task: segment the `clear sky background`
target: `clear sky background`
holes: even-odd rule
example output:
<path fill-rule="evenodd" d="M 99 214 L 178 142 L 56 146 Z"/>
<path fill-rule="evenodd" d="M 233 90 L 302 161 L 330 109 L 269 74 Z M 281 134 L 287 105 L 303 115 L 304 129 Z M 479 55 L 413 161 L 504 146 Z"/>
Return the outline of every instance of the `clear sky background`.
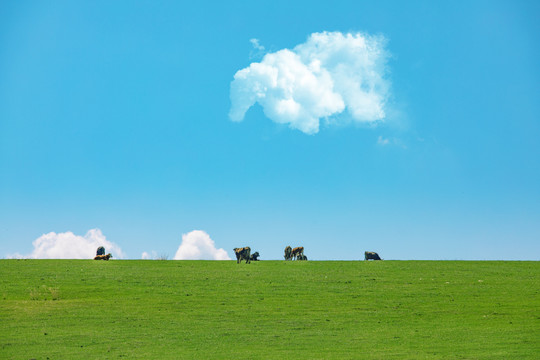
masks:
<path fill-rule="evenodd" d="M 63 1 L 4 1 L 0 3 L 0 258 L 35 251 L 32 242 L 45 234 L 70 232 L 79 237 L 96 228 L 122 251 L 125 258 L 140 259 L 143 252 L 174 256 L 185 234 L 201 229 L 233 258 L 232 248 L 248 245 L 265 259 L 280 259 L 285 245 L 304 246 L 309 260 L 362 259 L 364 250 L 377 251 L 384 259 L 540 259 L 540 3 L 536 1 L 338 1 L 324 2 L 279 0 L 262 2 L 248 1 L 207 2 Z M 311 34 L 326 31 L 384 36 L 389 55 L 384 74 L 390 88 L 383 121 L 360 125 L 338 115 L 322 122 L 318 133 L 310 134 L 270 120 L 258 104 L 249 109 L 241 123 L 229 120 L 231 83 L 235 74 L 269 53 L 303 44 Z M 258 49 L 250 39 L 257 39 L 264 50 Z"/>

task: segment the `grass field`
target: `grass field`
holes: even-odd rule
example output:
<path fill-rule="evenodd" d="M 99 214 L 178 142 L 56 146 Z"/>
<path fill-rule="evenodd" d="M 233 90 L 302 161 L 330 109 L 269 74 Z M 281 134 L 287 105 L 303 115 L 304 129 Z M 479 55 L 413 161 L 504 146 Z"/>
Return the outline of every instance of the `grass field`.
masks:
<path fill-rule="evenodd" d="M 540 359 L 540 262 L 393 261 L 370 262 L 314 261 L 300 262 L 264 261 L 238 265 L 233 261 L 168 261 L 0 260 L 0 359 L 109 359 L 113 358 L 144 359 L 431 359 Z"/>

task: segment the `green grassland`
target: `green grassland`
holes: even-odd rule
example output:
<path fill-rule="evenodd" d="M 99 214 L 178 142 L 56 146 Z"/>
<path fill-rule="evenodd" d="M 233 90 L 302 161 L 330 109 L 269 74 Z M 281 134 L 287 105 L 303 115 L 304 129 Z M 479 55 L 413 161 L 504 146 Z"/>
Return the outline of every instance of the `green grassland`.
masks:
<path fill-rule="evenodd" d="M 237 265 L 235 261 L 168 261 L 0 260 L 0 359 L 7 359 L 237 359 L 540 359 L 540 262 L 401 261 L 309 261 L 305 262 L 263 261 Z"/>

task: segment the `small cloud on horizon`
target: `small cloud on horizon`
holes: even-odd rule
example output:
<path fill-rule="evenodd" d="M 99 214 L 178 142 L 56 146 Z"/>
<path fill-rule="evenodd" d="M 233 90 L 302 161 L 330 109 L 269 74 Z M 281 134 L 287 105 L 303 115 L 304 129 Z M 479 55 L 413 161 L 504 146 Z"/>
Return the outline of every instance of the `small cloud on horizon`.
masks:
<path fill-rule="evenodd" d="M 71 232 L 58 233 L 52 232 L 44 234 L 35 240 L 32 244 L 34 248 L 31 254 L 25 255 L 17 254 L 8 255 L 8 258 L 48 259 L 91 259 L 96 255 L 96 251 L 99 246 L 103 246 L 107 253 L 112 253 L 115 258 L 123 258 L 126 256 L 118 245 L 107 240 L 100 229 L 95 228 L 88 231 L 84 236 L 76 235 Z"/>
<path fill-rule="evenodd" d="M 150 252 L 148 252 L 144 251 L 141 255 L 141 259 L 144 260 L 168 260 L 169 258 L 168 254 L 167 253 L 163 253 L 157 254 L 159 253 L 153 250 Z"/>
<path fill-rule="evenodd" d="M 231 260 L 231 259 L 225 250 L 221 248 L 217 249 L 214 242 L 206 232 L 199 230 L 195 230 L 182 235 L 182 241 L 174 257 L 174 260 Z"/>
<path fill-rule="evenodd" d="M 242 121 L 249 108 L 257 103 L 261 105 L 266 116 L 276 123 L 286 124 L 307 134 L 318 133 L 321 119 L 326 120 L 347 110 L 353 122 L 362 123 L 373 123 L 384 120 L 386 116 L 385 108 L 389 95 L 390 83 L 385 77 L 387 72 L 386 65 L 388 54 L 385 48 L 387 40 L 382 36 L 375 36 L 359 33 L 323 32 L 310 34 L 306 42 L 298 45 L 291 50 L 285 49 L 266 54 L 260 62 L 255 62 L 235 73 L 230 89 L 231 107 L 229 116 L 232 121 Z M 258 39 L 250 39 L 254 48 L 261 51 L 265 48 L 260 45 Z"/>
<path fill-rule="evenodd" d="M 143 260 L 149 260 L 156 259 L 158 255 L 157 254 L 155 251 L 153 251 L 150 253 L 149 253 L 145 251 L 145 252 L 142 253 L 141 258 Z"/>

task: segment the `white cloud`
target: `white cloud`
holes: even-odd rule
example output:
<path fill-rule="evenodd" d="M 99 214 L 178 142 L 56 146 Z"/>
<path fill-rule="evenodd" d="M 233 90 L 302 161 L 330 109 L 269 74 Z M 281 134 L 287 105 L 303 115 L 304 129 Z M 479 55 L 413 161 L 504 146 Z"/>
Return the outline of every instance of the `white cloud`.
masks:
<path fill-rule="evenodd" d="M 217 250 L 214 242 L 206 232 L 199 230 L 195 230 L 182 235 L 182 241 L 174 257 L 174 260 L 230 260 L 230 258 L 225 250 L 221 248 Z"/>
<path fill-rule="evenodd" d="M 383 145 L 388 145 L 390 141 L 389 140 L 388 138 L 384 138 L 381 136 L 379 136 L 377 142 L 377 144 L 381 145 L 385 146 Z"/>
<path fill-rule="evenodd" d="M 377 144 L 381 146 L 388 146 L 390 145 L 399 147 L 403 149 L 407 149 L 407 145 L 400 139 L 395 137 L 389 138 L 385 138 L 381 136 L 379 136 L 377 140 Z"/>
<path fill-rule="evenodd" d="M 145 260 L 149 260 L 157 258 L 157 253 L 154 251 L 150 252 L 152 253 L 144 252 L 142 253 L 141 258 L 141 259 Z"/>
<path fill-rule="evenodd" d="M 285 49 L 266 54 L 261 62 L 255 62 L 236 73 L 231 84 L 231 107 L 229 116 L 232 121 L 242 121 L 248 109 L 256 103 L 261 105 L 266 116 L 275 122 L 285 124 L 309 134 L 318 133 L 321 119 L 326 119 L 347 110 L 354 122 L 371 123 L 385 119 L 385 107 L 389 94 L 389 81 L 385 79 L 387 54 L 385 48 L 386 40 L 381 36 L 372 36 L 359 33 L 323 32 L 311 34 L 306 42 L 296 46 L 293 50 Z M 257 39 L 251 39 L 254 48 L 260 46 Z"/>
<path fill-rule="evenodd" d="M 259 40 L 260 39 L 253 38 L 251 40 L 250 38 L 250 43 L 253 45 L 254 49 L 261 51 L 263 51 L 265 50 L 264 46 L 260 45 Z"/>
<path fill-rule="evenodd" d="M 58 233 L 52 232 L 43 235 L 38 238 L 32 243 L 34 248 L 31 254 L 27 255 L 16 254 L 11 256 L 18 258 L 49 259 L 91 259 L 96 255 L 96 251 L 99 246 L 103 246 L 107 253 L 111 253 L 115 258 L 123 258 L 125 256 L 120 247 L 116 244 L 107 240 L 100 229 L 91 229 L 83 236 L 76 235 L 71 232 Z"/>
<path fill-rule="evenodd" d="M 168 260 L 169 256 L 165 253 L 160 253 L 159 255 L 156 251 L 152 250 L 153 251 L 149 252 L 144 251 L 141 255 L 141 259 L 144 260 Z"/>
<path fill-rule="evenodd" d="M 251 44 L 252 44 L 253 48 L 250 52 L 249 57 L 251 59 L 260 59 L 264 56 L 265 52 L 265 47 L 260 44 L 259 39 L 253 38 L 249 40 Z"/>

